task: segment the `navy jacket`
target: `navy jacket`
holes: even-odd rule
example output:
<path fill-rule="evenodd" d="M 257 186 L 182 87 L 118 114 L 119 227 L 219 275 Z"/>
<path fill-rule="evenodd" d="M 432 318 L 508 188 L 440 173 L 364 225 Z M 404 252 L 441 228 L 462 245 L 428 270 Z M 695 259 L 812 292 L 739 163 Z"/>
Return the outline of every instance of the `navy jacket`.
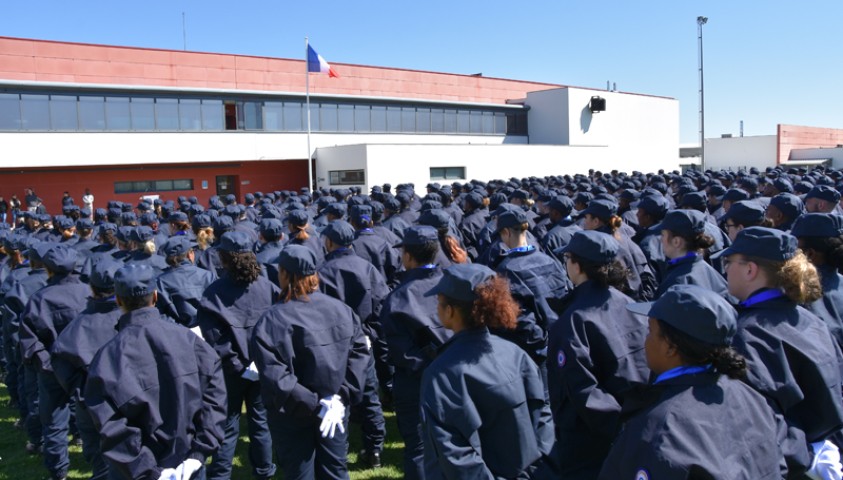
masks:
<path fill-rule="evenodd" d="M 30 296 L 47 284 L 48 275 L 44 268 L 33 270 L 26 268 L 12 270 L 6 280 L 17 278 L 8 284 L 4 283 L 4 287 L 8 287 L 8 291 L 4 294 L 1 310 L 2 311 L 3 331 L 4 353 L 13 354 L 20 341 L 20 324 L 22 315 Z M 24 272 L 24 274 L 14 272 Z"/>
<path fill-rule="evenodd" d="M 216 277 L 222 276 L 223 268 L 217 251 L 217 247 L 212 246 L 203 250 L 195 249 L 195 265 L 200 268 L 207 270 L 215 274 Z"/>
<path fill-rule="evenodd" d="M 170 267 L 163 256 L 156 254 L 151 254 L 151 255 L 141 251 L 133 251 L 126 260 L 126 264 L 144 264 L 154 268 L 158 275 Z"/>
<path fill-rule="evenodd" d="M 184 326 L 191 328 L 197 325 L 197 313 L 200 301 L 205 290 L 217 279 L 213 272 L 195 266 L 188 260 L 184 260 L 181 264 L 170 268 L 160 275 L 155 282 L 158 293 L 157 307 L 162 314 L 168 316 Z"/>
<path fill-rule="evenodd" d="M 624 411 L 628 421 L 616 439 L 599 475 L 599 480 L 634 479 L 655 479 L 682 480 L 689 479 L 775 480 L 782 479 L 781 451 L 777 443 L 777 425 L 773 413 L 762 397 L 741 383 L 716 373 L 701 373 L 674 377 L 652 386 L 625 404 Z"/>
<path fill-rule="evenodd" d="M 509 280 L 511 293 L 522 309 L 516 329 L 512 331 L 493 332 L 513 341 L 523 348 L 531 357 L 541 362 L 546 356 L 545 350 L 548 330 L 557 320 L 557 313 L 553 310 L 560 307 L 571 290 L 571 283 L 558 261 L 530 246 L 524 250 L 514 249 L 506 253 L 496 270 L 500 274 Z"/>
<path fill-rule="evenodd" d="M 421 402 L 426 476 L 431 479 L 527 478 L 529 468 L 549 454 L 554 442 L 553 427 L 549 405 L 545 399 L 543 382 L 536 364 L 518 347 L 493 335 L 485 328 L 465 330 L 455 335 L 442 348 L 438 356 L 425 371 L 422 381 Z"/>
<path fill-rule="evenodd" d="M 640 247 L 629 238 L 621 233 L 620 238 L 615 237 L 618 241 L 620 247 L 617 257 L 629 270 L 628 282 L 631 291 L 630 296 L 637 301 L 649 301 L 654 299 L 657 288 L 657 283 L 656 278 L 653 272 L 650 268 L 648 260 L 644 255 Z"/>
<path fill-rule="evenodd" d="M 207 342 L 214 348 L 221 358 L 223 370 L 226 376 L 239 377 L 253 360 L 249 350 L 249 344 L 253 329 L 263 315 L 277 300 L 280 290 L 265 278 L 260 275 L 253 283 L 246 285 L 234 282 L 228 276 L 224 276 L 211 284 L 202 295 L 197 314 L 197 321 Z"/>
<path fill-rule="evenodd" d="M 665 274 L 667 264 L 667 260 L 664 254 L 661 239 L 661 230 L 658 228 L 651 227 L 646 229 L 643 229 L 632 239 L 639 247 L 647 260 L 651 270 L 655 276 L 657 281 L 661 281 Z"/>
<path fill-rule="evenodd" d="M 489 213 L 487 209 L 479 208 L 464 216 L 460 224 L 460 228 L 467 253 L 472 261 L 476 260 L 479 256 L 479 236 L 481 231 L 485 226 L 487 222 L 487 218 Z"/>
<path fill-rule="evenodd" d="M 175 468 L 189 457 L 203 462 L 219 448 L 223 437 L 223 426 L 227 411 L 225 386 L 219 357 L 210 346 L 187 328 L 164 319 L 155 307 L 146 307 L 124 314 L 118 321 L 118 334 L 102 347 L 92 360 L 84 392 L 85 402 L 100 436 L 102 455 L 109 460 L 112 473 L 127 479 L 157 480 L 163 468 Z"/>
<path fill-rule="evenodd" d="M 656 292 L 657 299 L 673 285 L 681 284 L 696 285 L 705 288 L 728 299 L 728 284 L 722 275 L 704 261 L 703 257 L 691 251 L 687 256 L 668 260 L 665 275 L 662 279 Z"/>
<path fill-rule="evenodd" d="M 411 226 L 412 224 L 404 220 L 400 215 L 394 215 L 382 221 L 382 225 L 393 233 L 400 238 L 403 238 L 405 230 Z"/>
<path fill-rule="evenodd" d="M 767 399 L 775 412 L 783 415 L 788 426 L 788 439 L 782 450 L 788 462 L 789 478 L 800 478 L 800 469 L 805 469 L 807 442 L 812 443 L 826 439 L 843 427 L 843 403 L 841 399 L 841 372 L 840 351 L 833 340 L 825 323 L 814 315 L 785 297 L 779 297 L 744 307 L 739 307 L 738 330 L 733 343 L 736 350 L 746 357 L 748 372 L 746 382 Z"/>
<path fill-rule="evenodd" d="M 559 445 L 559 462 L 564 478 L 588 480 L 595 478 L 619 428 L 622 405 L 630 392 L 647 384 L 650 373 L 644 351 L 647 324 L 645 318 L 633 314 L 625 308 L 633 300 L 612 287 L 602 287 L 591 281 L 586 281 L 575 288 L 565 309 L 549 332 L 548 347 L 548 379 L 550 399 Z"/>
<path fill-rule="evenodd" d="M 279 241 L 267 242 L 258 246 L 256 253 L 256 259 L 261 266 L 263 275 L 274 284 L 280 288 L 278 273 L 279 275 L 277 260 L 283 247 L 283 240 Z"/>
<path fill-rule="evenodd" d="M 320 399 L 336 394 L 340 396 L 347 407 L 361 401 L 366 369 L 369 356 L 359 319 L 347 305 L 320 292 L 314 292 L 305 300 L 293 300 L 275 305 L 265 313 L 256 326 L 251 339 L 251 351 L 260 375 L 263 399 L 270 414 L 284 414 L 308 422 L 315 421 L 320 410 Z"/>
<path fill-rule="evenodd" d="M 317 261 L 316 263 L 317 267 L 324 261 L 325 253 L 324 247 L 318 234 L 311 230 L 308 232 L 309 236 L 307 240 L 301 241 L 296 238 L 289 237 L 286 244 L 301 245 L 305 246 L 311 249 L 316 256 Z"/>
<path fill-rule="evenodd" d="M 426 292 L 432 289 L 439 281 L 443 274 L 441 268 L 415 268 L 406 272 L 401 284 L 385 300 L 381 314 L 381 321 L 388 346 L 390 359 L 397 372 L 420 379 L 421 373 L 430 363 L 434 357 L 437 349 L 451 337 L 451 332 L 443 327 L 438 317 L 437 310 L 438 301 L 436 296 L 425 296 Z"/>
<path fill-rule="evenodd" d="M 392 245 L 388 244 L 386 240 L 379 236 L 371 229 L 364 229 L 358 231 L 355 239 L 352 244 L 354 252 L 363 259 L 370 262 L 388 281 L 392 281 L 399 267 L 400 259 Z"/>
<path fill-rule="evenodd" d="M 548 255 L 553 255 L 556 250 L 565 246 L 569 243 L 573 235 L 578 231 L 582 230 L 575 222 L 568 217 L 564 219 L 552 226 L 541 240 L 542 247 Z"/>
<path fill-rule="evenodd" d="M 368 335 L 375 334 L 375 339 L 379 330 L 379 320 L 382 304 L 389 292 L 385 279 L 372 264 L 361 258 L 350 248 L 340 248 L 328 254 L 325 261 L 318 271 L 320 291 L 341 301 L 353 309 L 361 320 L 364 332 Z"/>
<path fill-rule="evenodd" d="M 117 306 L 115 297 L 103 299 L 97 299 L 89 298 L 87 307 L 59 335 L 52 348 L 52 364 L 57 380 L 72 397 L 78 401 L 83 401 L 84 386 L 87 379 L 88 369 L 96 353 L 104 345 L 117 334 L 117 322 L 124 312 Z"/>
<path fill-rule="evenodd" d="M 806 307 L 826 323 L 832 335 L 839 347 L 843 350 L 843 278 L 833 266 L 827 265 L 817 266 L 817 270 L 820 276 L 823 292 L 822 297 Z"/>
<path fill-rule="evenodd" d="M 31 295 L 21 318 L 20 336 L 22 355 L 25 363 L 34 364 L 42 371 L 48 372 L 52 370 L 50 358 L 50 351 L 57 337 L 71 321 L 77 317 L 87 305 L 87 298 L 91 295 L 90 287 L 82 282 L 76 274 L 55 275 L 48 280 L 47 285 Z"/>

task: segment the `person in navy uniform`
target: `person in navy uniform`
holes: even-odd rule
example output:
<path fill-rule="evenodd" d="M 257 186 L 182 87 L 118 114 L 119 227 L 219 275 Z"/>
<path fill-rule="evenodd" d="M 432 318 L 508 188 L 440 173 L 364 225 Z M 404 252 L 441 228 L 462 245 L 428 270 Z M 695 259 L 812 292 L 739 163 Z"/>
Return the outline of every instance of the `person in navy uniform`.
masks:
<path fill-rule="evenodd" d="M 832 335 L 840 348 L 843 350 L 843 275 L 839 272 L 843 271 L 843 216 L 825 213 L 808 213 L 798 218 L 794 224 L 791 234 L 797 238 L 799 247 L 805 254 L 808 259 L 815 267 L 820 278 L 823 293 L 821 298 L 814 301 L 806 306 L 810 311 L 826 322 Z"/>
<path fill-rule="evenodd" d="M 214 272 L 195 266 L 195 243 L 186 236 L 171 236 L 161 247 L 161 251 L 167 263 L 170 267 L 157 277 L 156 284 L 156 289 L 158 293 L 156 306 L 162 314 L 189 328 L 198 328 L 197 313 L 200 301 L 205 290 L 217 279 Z"/>
<path fill-rule="evenodd" d="M 302 210 L 293 210 L 287 215 L 286 220 L 289 232 L 289 237 L 285 245 L 302 245 L 311 249 L 317 257 L 317 265 L 321 265 L 324 260 L 325 253 L 322 243 L 309 223 L 309 218 L 306 211 Z"/>
<path fill-rule="evenodd" d="M 819 465 L 840 470 L 838 447 L 827 440 L 843 428 L 843 402 L 841 398 L 841 354 L 825 322 L 799 305 L 811 303 L 820 297 L 822 290 L 816 270 L 798 248 L 796 238 L 781 231 L 762 227 L 749 227 L 738 233 L 734 243 L 722 253 L 728 281 L 729 292 L 740 301 L 738 308 L 738 328 L 734 343 L 734 348 L 746 358 L 748 369 L 746 382 L 765 397 L 776 412 L 783 415 L 788 427 L 782 449 L 788 464 L 788 478 L 800 478 L 812 463 L 811 456 L 823 460 Z M 825 461 L 835 453 L 838 460 L 829 465 Z"/>
<path fill-rule="evenodd" d="M 478 258 L 480 253 L 478 250 L 478 237 L 481 231 L 486 224 L 489 213 L 488 208 L 488 200 L 478 192 L 471 192 L 464 196 L 464 205 L 465 213 L 459 226 L 469 258 L 472 262 Z"/>
<path fill-rule="evenodd" d="M 44 462 L 52 477 L 56 479 L 66 478 L 69 466 L 68 439 L 70 415 L 70 398 L 58 382 L 52 368 L 50 351 L 57 337 L 74 318 L 85 309 L 90 290 L 74 271 L 78 255 L 75 250 L 62 244 L 57 244 L 47 251 L 42 257 L 49 279 L 46 285 L 31 296 L 23 312 L 20 330 L 20 338 L 23 361 L 34 366 L 37 371 L 39 412 L 44 434 Z"/>
<path fill-rule="evenodd" d="M 382 363 L 388 362 L 386 345 L 379 319 L 382 303 L 389 293 L 385 279 L 373 265 L 355 254 L 351 246 L 355 236 L 355 229 L 348 223 L 341 220 L 334 220 L 322 232 L 327 254 L 325 262 L 318 269 L 320 291 L 341 301 L 353 309 L 360 319 L 371 351 L 366 370 L 366 382 L 361 403 L 352 407 L 350 419 L 361 424 L 364 449 L 361 455 L 370 466 L 378 468 L 381 464 L 381 454 L 386 433 L 386 424 L 378 394 L 379 382 L 376 373 L 376 355 Z"/>
<path fill-rule="evenodd" d="M 283 299 L 266 312 L 254 328 L 250 348 L 259 376 L 276 454 L 286 478 L 348 478 L 347 457 L 348 442 L 346 413 L 349 407 L 359 402 L 364 388 L 366 363 L 369 355 L 359 319 L 350 307 L 318 291 L 317 258 L 311 249 L 300 245 L 288 245 L 281 253 L 278 260 Z"/>
<path fill-rule="evenodd" d="M 676 210 L 668 213 L 659 225 L 661 233 L 662 250 L 667 260 L 665 273 L 656 292 L 656 299 L 660 296 L 670 287 L 677 284 L 692 284 L 701 286 L 724 296 L 728 294 L 726 279 L 705 261 L 705 252 L 714 244 L 714 240 L 706 232 L 704 214 L 696 210 Z"/>
<path fill-rule="evenodd" d="M 353 250 L 357 255 L 373 264 L 388 282 L 392 283 L 398 269 L 399 260 L 396 256 L 396 250 L 385 239 L 377 235 L 373 230 L 372 211 L 371 207 L 367 205 L 353 205 L 349 215 L 351 224 L 356 230 L 356 237 L 353 243 Z"/>
<path fill-rule="evenodd" d="M 281 221 L 275 218 L 267 218 L 260 221 L 259 230 L 259 243 L 256 250 L 256 257 L 262 269 L 262 274 L 278 287 L 278 276 L 277 265 L 275 261 L 284 245 L 285 237 L 283 233 L 284 227 Z"/>
<path fill-rule="evenodd" d="M 709 478 L 713 479 L 760 480 L 781 479 L 784 468 L 782 454 L 777 441 L 779 428 L 774 414 L 762 396 L 738 380 L 748 374 L 745 360 L 729 345 L 737 328 L 736 311 L 721 295 L 696 285 L 675 285 L 653 303 L 631 304 L 628 308 L 637 314 L 650 317 L 646 343 L 647 362 L 655 377 L 652 385 L 628 401 L 624 406 L 625 425 L 615 441 L 597 478 L 601 480 L 632 479 L 640 480 Z"/>
<path fill-rule="evenodd" d="M 114 274 L 116 300 L 123 311 L 117 325 L 118 332 L 92 359 L 84 392 L 85 403 L 100 434 L 102 454 L 109 466 L 111 478 L 155 480 L 182 480 L 204 478 L 203 469 L 206 458 L 217 452 L 224 435 L 223 426 L 226 415 L 226 393 L 220 358 L 208 344 L 188 329 L 162 317 L 156 308 L 155 270 L 147 264 L 125 265 Z"/>
<path fill-rule="evenodd" d="M 388 346 L 389 357 L 395 368 L 393 383 L 393 401 L 399 432 L 404 442 L 403 467 L 405 478 L 412 480 L 425 479 L 424 456 L 424 445 L 422 437 L 419 404 L 422 373 L 432 361 L 438 348 L 452 335 L 442 325 L 436 314 L 436 299 L 423 294 L 437 284 L 442 275 L 442 270 L 433 263 L 439 249 L 438 234 L 434 228 L 426 226 L 414 226 L 405 231 L 402 243 L 402 263 L 406 271 L 401 280 L 401 284 L 385 299 L 381 313 L 381 321 Z"/>
<path fill-rule="evenodd" d="M 249 432 L 249 456 L 253 477 L 257 479 L 268 479 L 274 475 L 276 469 L 272 461 L 272 443 L 267 424 L 266 411 L 261 395 L 257 372 L 249 350 L 250 337 L 258 321 L 277 299 L 280 292 L 278 288 L 261 274 L 261 268 L 256 259 L 253 249 L 254 244 L 248 235 L 239 231 L 230 231 L 221 236 L 218 253 L 224 269 L 224 275 L 209 286 L 201 297 L 196 316 L 203 337 L 217 352 L 221 358 L 228 400 L 228 412 L 224 429 L 226 437 L 207 470 L 207 480 L 229 479 L 231 475 L 232 464 L 239 435 L 239 426 L 242 407 L 245 402 Z"/>
<path fill-rule="evenodd" d="M 85 309 L 60 333 L 52 348 L 52 364 L 57 380 L 69 395 L 75 404 L 76 425 L 82 438 L 83 456 L 92 468 L 91 480 L 103 480 L 108 478 L 108 467 L 101 455 L 99 434 L 84 403 L 83 393 L 90 363 L 101 347 L 117 334 L 116 325 L 122 313 L 116 302 L 113 279 L 115 273 L 123 264 L 111 260 L 102 260 L 94 266 L 89 282 L 92 294 Z"/>
<path fill-rule="evenodd" d="M 626 306 L 633 300 L 620 291 L 627 280 L 628 271 L 617 258 L 620 247 L 611 235 L 593 230 L 576 232 L 568 244 L 558 251 L 565 261 L 568 275 L 575 287 L 559 318 L 549 331 L 547 367 L 550 399 L 559 449 L 557 459 L 565 479 L 594 479 L 619 427 L 621 410 L 630 392 L 647 383 L 649 374 L 644 353 L 645 326 L 643 320 L 628 312 Z"/>
<path fill-rule="evenodd" d="M 541 240 L 542 246 L 547 254 L 551 254 L 557 250 L 567 245 L 573 235 L 582 229 L 575 224 L 571 217 L 571 213 L 573 209 L 573 203 L 569 197 L 564 195 L 559 195 L 554 197 L 547 202 L 548 213 L 548 217 L 551 223 L 548 231 Z"/>
<path fill-rule="evenodd" d="M 521 348 L 490 333 L 489 329 L 503 330 L 515 328 L 520 308 L 509 292 L 508 282 L 486 266 L 475 264 L 459 264 L 446 269 L 440 280 L 426 295 L 437 297 L 437 314 L 444 326 L 455 333 L 439 350 L 437 357 L 424 371 L 421 389 L 421 418 L 423 426 L 426 479 L 552 478 L 549 455 L 554 444 L 553 425 L 550 409 L 545 397 L 543 381 L 537 366 Z"/>

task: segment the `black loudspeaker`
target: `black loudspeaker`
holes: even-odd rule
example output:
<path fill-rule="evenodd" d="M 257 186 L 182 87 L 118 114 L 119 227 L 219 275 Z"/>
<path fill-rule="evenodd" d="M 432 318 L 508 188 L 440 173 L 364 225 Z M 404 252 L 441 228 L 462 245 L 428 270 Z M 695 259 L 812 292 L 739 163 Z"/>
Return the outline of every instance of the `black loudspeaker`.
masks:
<path fill-rule="evenodd" d="M 598 96 L 593 96 L 590 101 L 589 108 L 592 113 L 602 112 L 606 110 L 606 99 Z"/>

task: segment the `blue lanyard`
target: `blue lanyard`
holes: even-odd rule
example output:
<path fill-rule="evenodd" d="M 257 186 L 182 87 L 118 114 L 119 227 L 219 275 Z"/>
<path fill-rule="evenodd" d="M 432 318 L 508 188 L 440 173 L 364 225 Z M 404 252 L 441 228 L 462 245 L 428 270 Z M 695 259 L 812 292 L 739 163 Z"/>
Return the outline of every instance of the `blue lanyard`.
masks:
<path fill-rule="evenodd" d="M 417 268 L 428 269 L 435 269 L 437 266 L 437 264 L 428 264 L 424 265 Z"/>
<path fill-rule="evenodd" d="M 358 231 L 361 233 L 372 233 L 373 231 L 373 229 L 369 228 L 365 228 Z"/>
<path fill-rule="evenodd" d="M 654 385 L 667 380 L 685 375 L 690 375 L 705 372 L 711 369 L 711 365 L 707 365 L 703 366 L 682 366 L 671 369 L 660 374 L 653 383 Z"/>
<path fill-rule="evenodd" d="M 686 259 L 692 258 L 696 258 L 698 255 L 694 252 L 690 252 L 685 255 L 668 261 L 669 266 L 670 265 L 674 265 Z"/>
<path fill-rule="evenodd" d="M 771 290 L 766 290 L 754 295 L 753 295 L 744 301 L 739 303 L 739 307 L 749 307 L 759 303 L 778 298 L 783 297 L 784 293 L 780 290 L 776 289 L 769 289 Z"/>
<path fill-rule="evenodd" d="M 507 255 L 512 253 L 521 252 L 527 252 L 535 250 L 535 247 L 531 245 L 527 245 L 525 246 L 517 247 L 510 250 L 506 253 Z"/>
<path fill-rule="evenodd" d="M 334 252 L 343 252 L 349 250 L 349 248 L 347 247 L 339 247 L 335 249 Z"/>

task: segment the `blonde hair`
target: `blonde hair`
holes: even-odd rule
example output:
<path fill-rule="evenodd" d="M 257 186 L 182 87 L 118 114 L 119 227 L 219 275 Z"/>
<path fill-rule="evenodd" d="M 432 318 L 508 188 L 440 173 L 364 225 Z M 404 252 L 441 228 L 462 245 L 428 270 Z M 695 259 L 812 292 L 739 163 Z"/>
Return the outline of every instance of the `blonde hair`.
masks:
<path fill-rule="evenodd" d="M 808 304 L 822 297 L 822 288 L 816 267 L 811 263 L 801 250 L 798 250 L 795 256 L 785 261 L 773 261 L 755 257 L 747 256 L 747 260 L 756 263 L 772 283 L 774 287 L 781 288 L 789 299 L 799 304 Z"/>
<path fill-rule="evenodd" d="M 212 227 L 205 227 L 197 229 L 196 234 L 197 243 L 200 250 L 205 250 L 211 246 L 215 240 L 214 232 Z"/>

